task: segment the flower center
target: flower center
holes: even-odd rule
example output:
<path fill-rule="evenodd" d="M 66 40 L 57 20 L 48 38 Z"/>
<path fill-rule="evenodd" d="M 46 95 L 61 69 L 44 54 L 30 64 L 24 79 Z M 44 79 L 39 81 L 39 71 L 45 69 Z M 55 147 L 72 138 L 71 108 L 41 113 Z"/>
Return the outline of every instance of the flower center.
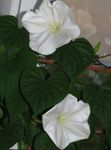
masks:
<path fill-rule="evenodd" d="M 60 31 L 61 27 L 61 23 L 57 22 L 55 20 L 50 23 L 49 24 L 49 31 L 53 33 L 58 33 Z"/>
<path fill-rule="evenodd" d="M 66 120 L 66 115 L 63 113 L 59 113 L 57 117 L 57 120 L 59 124 L 64 124 L 64 123 Z"/>

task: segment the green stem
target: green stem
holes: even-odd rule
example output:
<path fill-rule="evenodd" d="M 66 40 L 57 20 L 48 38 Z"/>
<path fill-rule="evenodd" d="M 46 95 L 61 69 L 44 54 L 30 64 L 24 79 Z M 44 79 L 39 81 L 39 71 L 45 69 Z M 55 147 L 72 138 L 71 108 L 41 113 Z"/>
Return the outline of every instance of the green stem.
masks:
<path fill-rule="evenodd" d="M 27 147 L 23 140 L 21 140 L 18 144 L 18 150 L 27 150 Z"/>
<path fill-rule="evenodd" d="M 0 102 L 0 106 L 6 110 L 8 109 Z"/>
<path fill-rule="evenodd" d="M 38 119 L 33 116 L 32 118 L 32 122 L 35 122 L 37 124 L 42 124 L 42 121 Z"/>

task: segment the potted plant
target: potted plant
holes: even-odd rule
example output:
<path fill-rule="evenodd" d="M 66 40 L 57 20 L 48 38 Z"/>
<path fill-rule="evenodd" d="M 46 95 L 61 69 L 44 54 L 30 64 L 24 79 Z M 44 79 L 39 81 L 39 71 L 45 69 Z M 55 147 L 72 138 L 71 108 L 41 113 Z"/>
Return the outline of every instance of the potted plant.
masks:
<path fill-rule="evenodd" d="M 1 16 L 0 19 L 0 150 L 7 150 L 16 143 L 19 143 L 19 149 L 28 150 L 57 150 L 61 149 L 70 150 L 110 150 L 111 146 L 111 136 L 110 132 L 111 120 L 110 113 L 111 109 L 111 85 L 110 69 L 100 62 L 100 57 L 96 53 L 100 48 L 100 41 L 94 48 L 85 38 L 81 38 L 79 25 L 72 21 L 70 14 L 70 8 L 62 1 L 57 0 L 57 1 L 44 0 L 40 7 L 35 11 L 28 11 L 23 17 L 21 21 L 22 27 L 18 27 L 18 19 L 13 16 Z"/>

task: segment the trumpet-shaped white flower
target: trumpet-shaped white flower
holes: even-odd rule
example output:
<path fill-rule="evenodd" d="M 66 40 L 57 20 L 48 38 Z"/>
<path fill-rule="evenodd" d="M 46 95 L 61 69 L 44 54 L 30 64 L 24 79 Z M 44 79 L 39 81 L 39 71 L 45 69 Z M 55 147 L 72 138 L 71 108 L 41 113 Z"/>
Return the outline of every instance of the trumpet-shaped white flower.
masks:
<path fill-rule="evenodd" d="M 77 98 L 70 94 L 68 94 L 63 101 L 56 105 L 50 110 L 42 116 L 43 123 L 43 127 L 44 129 L 55 144 L 58 148 L 63 149 L 67 147 L 68 145 L 69 144 L 76 141 L 88 138 L 90 133 L 90 129 L 87 121 L 90 113 L 90 108 L 88 104 L 83 102 L 84 101 L 77 101 Z"/>
<path fill-rule="evenodd" d="M 63 1 L 57 0 L 52 3 L 51 4 L 50 0 L 43 0 L 43 1 L 39 9 L 36 10 L 36 12 L 29 11 L 23 16 L 22 21 L 23 26 L 27 29 L 30 34 L 30 41 L 29 46 L 30 44 L 31 49 L 41 54 L 46 55 L 52 54 L 57 48 L 68 43 L 72 40 L 76 39 L 79 35 L 80 34 L 80 30 L 78 26 L 72 20 L 70 14 L 70 10 L 69 8 Z"/>

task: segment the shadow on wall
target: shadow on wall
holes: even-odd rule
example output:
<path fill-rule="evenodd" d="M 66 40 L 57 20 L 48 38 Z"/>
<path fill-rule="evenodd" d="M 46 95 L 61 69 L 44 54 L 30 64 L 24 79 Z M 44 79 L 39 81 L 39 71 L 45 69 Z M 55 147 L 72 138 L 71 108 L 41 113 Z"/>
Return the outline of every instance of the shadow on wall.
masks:
<path fill-rule="evenodd" d="M 41 4 L 43 0 L 38 0 L 35 5 L 34 8 L 35 9 L 33 10 L 38 9 Z"/>
<path fill-rule="evenodd" d="M 38 9 L 41 4 L 43 0 L 37 0 L 37 1 L 33 9 L 32 10 Z M 21 20 L 23 16 L 26 12 L 27 11 L 23 11 L 19 14 L 18 15 L 17 17 L 20 19 L 18 20 Z"/>

